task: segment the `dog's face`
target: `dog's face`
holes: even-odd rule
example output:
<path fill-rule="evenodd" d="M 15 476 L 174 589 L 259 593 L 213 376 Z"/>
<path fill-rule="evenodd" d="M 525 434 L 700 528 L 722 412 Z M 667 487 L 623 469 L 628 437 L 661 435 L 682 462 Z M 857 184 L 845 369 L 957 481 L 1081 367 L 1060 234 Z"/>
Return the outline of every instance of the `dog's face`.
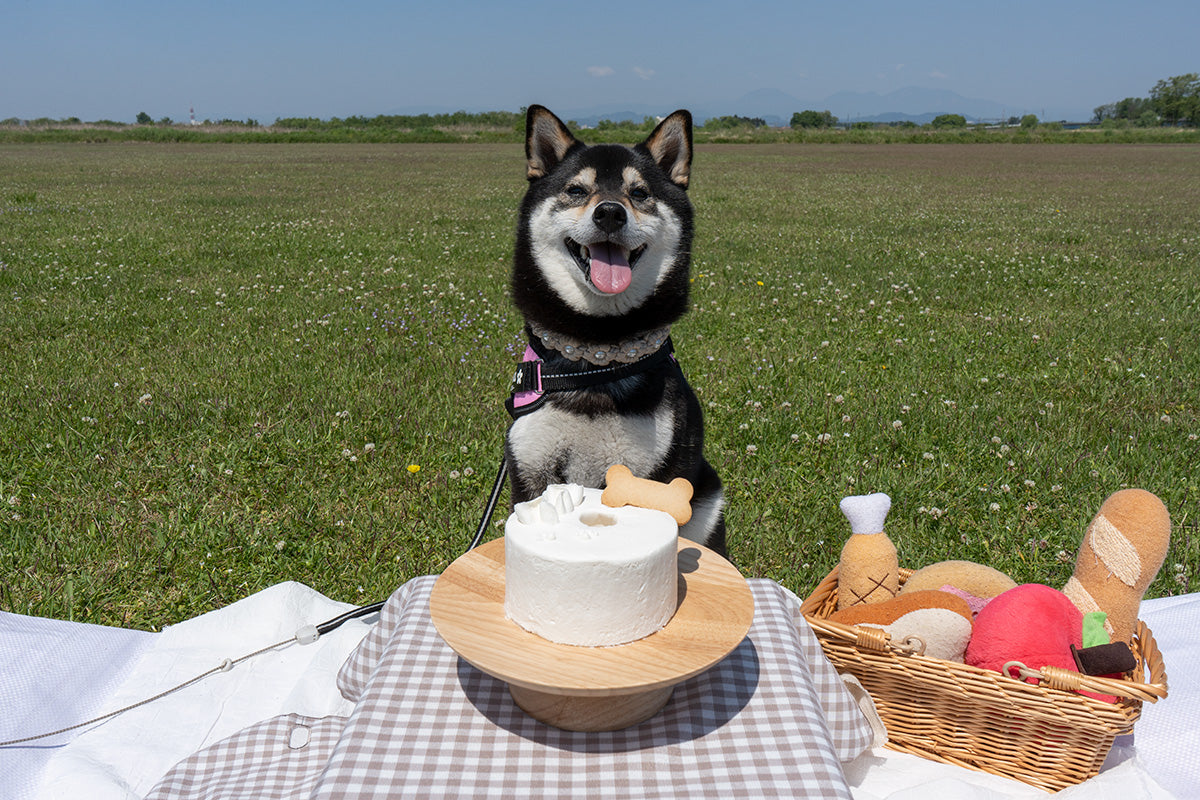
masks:
<path fill-rule="evenodd" d="M 523 313 L 562 333 L 589 338 L 585 330 L 604 319 L 608 334 L 619 318 L 657 318 L 647 328 L 670 323 L 686 310 L 692 210 L 686 196 L 692 153 L 690 113 L 680 110 L 663 120 L 645 141 L 633 148 L 616 145 L 583 145 L 549 110 L 536 105 L 528 111 L 526 151 L 529 189 L 522 205 L 514 269 L 514 299 Z"/>

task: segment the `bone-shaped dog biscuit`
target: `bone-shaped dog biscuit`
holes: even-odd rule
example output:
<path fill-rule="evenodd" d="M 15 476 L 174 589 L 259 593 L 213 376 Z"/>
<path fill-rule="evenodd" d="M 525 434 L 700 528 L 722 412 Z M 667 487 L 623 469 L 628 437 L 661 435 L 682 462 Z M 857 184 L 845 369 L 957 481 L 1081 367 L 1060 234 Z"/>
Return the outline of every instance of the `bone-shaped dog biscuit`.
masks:
<path fill-rule="evenodd" d="M 606 475 L 606 486 L 601 497 L 602 504 L 615 508 L 627 505 L 664 511 L 671 515 L 681 527 L 690 520 L 692 513 L 690 501 L 694 491 L 691 483 L 683 478 L 676 478 L 669 483 L 635 477 L 626 466 L 617 463 L 608 469 Z"/>

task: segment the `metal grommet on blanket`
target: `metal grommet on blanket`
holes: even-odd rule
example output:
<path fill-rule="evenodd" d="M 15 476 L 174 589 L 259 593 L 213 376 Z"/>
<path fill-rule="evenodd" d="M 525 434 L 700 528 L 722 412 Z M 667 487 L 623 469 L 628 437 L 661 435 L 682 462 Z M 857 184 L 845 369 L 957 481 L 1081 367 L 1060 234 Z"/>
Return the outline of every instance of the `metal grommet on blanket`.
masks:
<path fill-rule="evenodd" d="M 288 744 L 289 748 L 295 750 L 302 749 L 308 745 L 311 739 L 311 729 L 303 725 L 297 725 L 291 729 Z"/>

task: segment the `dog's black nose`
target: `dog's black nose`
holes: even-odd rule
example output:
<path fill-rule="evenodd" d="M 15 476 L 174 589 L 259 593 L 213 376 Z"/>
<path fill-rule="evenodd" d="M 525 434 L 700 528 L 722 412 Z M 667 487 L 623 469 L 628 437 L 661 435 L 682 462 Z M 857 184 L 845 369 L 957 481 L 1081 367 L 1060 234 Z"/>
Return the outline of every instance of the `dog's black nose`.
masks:
<path fill-rule="evenodd" d="M 625 225 L 627 221 L 627 216 L 625 207 L 619 203 L 609 201 L 598 204 L 593 212 L 593 221 L 604 232 L 610 234 L 614 233 Z"/>

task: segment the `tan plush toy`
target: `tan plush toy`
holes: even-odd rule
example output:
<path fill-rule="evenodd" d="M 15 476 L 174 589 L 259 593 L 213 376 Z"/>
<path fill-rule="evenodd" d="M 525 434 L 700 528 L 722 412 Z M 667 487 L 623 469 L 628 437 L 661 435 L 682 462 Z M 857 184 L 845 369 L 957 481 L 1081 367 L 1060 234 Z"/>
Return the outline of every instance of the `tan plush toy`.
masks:
<path fill-rule="evenodd" d="M 1168 511 L 1159 498 L 1144 489 L 1126 489 L 1112 494 L 1103 504 L 1086 531 L 1077 558 L 1075 572 L 1062 590 L 1084 614 L 1103 610 L 1107 615 L 1106 626 L 1114 642 L 1130 643 L 1136 624 L 1140 602 L 1147 588 L 1161 567 L 1168 549 L 1171 525 Z"/>
<path fill-rule="evenodd" d="M 899 586 L 899 573 L 897 553 L 894 545 L 883 531 L 884 522 L 891 505 L 889 496 L 881 493 L 846 497 L 841 501 L 840 508 L 851 524 L 852 534 L 843 547 L 839 563 L 838 594 L 838 610 L 866 603 L 874 603 L 892 599 L 897 593 Z"/>
<path fill-rule="evenodd" d="M 963 560 L 947 560 L 929 565 L 913 572 L 900 590 L 901 595 L 912 592 L 934 589 L 958 595 L 968 603 L 973 613 L 978 613 L 989 600 L 1018 585 L 1011 577 L 991 567 Z"/>

